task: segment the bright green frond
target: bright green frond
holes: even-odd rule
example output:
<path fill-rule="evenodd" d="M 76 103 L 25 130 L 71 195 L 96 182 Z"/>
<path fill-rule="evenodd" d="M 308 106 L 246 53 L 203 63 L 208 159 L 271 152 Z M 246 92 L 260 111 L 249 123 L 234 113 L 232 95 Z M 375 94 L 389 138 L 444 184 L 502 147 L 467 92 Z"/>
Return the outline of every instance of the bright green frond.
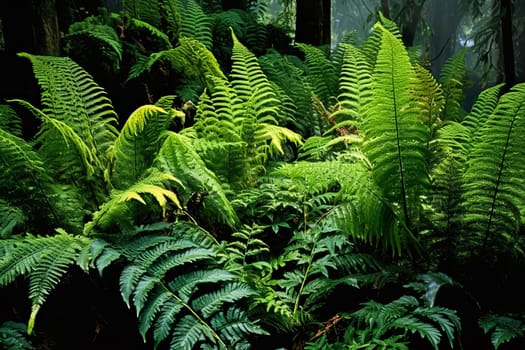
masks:
<path fill-rule="evenodd" d="M 129 227 L 133 222 L 130 222 L 131 200 L 135 200 L 143 205 L 147 204 L 143 195 L 147 194 L 154 198 L 162 212 L 157 214 L 159 220 L 164 214 L 168 201 L 172 203 L 179 208 L 183 208 L 176 193 L 169 189 L 175 184 L 182 185 L 179 179 L 168 173 L 162 172 L 154 168 L 150 168 L 143 177 L 126 189 L 122 190 L 113 190 L 108 200 L 102 204 L 99 210 L 93 213 L 93 217 L 91 222 L 87 223 L 84 229 L 84 233 L 89 234 L 96 226 L 103 230 L 110 228 L 113 224 L 122 225 L 121 228 Z"/>
<path fill-rule="evenodd" d="M 159 107 L 152 105 L 144 105 L 135 110 L 127 120 L 110 150 L 113 165 L 111 177 L 113 185 L 119 189 L 125 188 L 138 180 L 148 168 L 152 166 L 153 161 L 160 148 L 165 131 L 167 130 L 174 115 Z"/>
<path fill-rule="evenodd" d="M 157 160 L 160 168 L 176 176 L 184 185 L 187 190 L 186 195 L 189 199 L 191 192 L 197 191 L 205 194 L 202 211 L 206 214 L 202 217 L 207 217 L 212 222 L 217 222 L 231 226 L 235 226 L 238 220 L 237 216 L 230 203 L 221 184 L 213 172 L 208 169 L 203 161 L 192 146 L 191 140 L 182 135 L 169 132 L 160 150 Z"/>
<path fill-rule="evenodd" d="M 377 23 L 375 27 L 382 31 L 381 46 L 378 53 L 373 75 L 373 93 L 368 114 L 363 127 L 365 137 L 364 150 L 373 167 L 372 172 L 377 184 L 383 189 L 384 195 L 394 203 L 399 203 L 402 215 L 407 225 L 418 216 L 419 196 L 423 193 L 429 182 L 427 170 L 427 143 L 429 139 L 429 133 L 421 118 L 420 98 L 411 87 L 419 82 L 402 42 Z"/>
<path fill-rule="evenodd" d="M 240 42 L 232 31 L 233 44 L 232 55 L 232 69 L 230 75 L 230 80 L 232 85 L 240 99 L 246 103 L 250 101 L 259 122 L 265 122 L 275 124 L 279 124 L 279 108 L 280 102 L 268 79 L 261 68 L 254 54 L 252 53 Z"/>

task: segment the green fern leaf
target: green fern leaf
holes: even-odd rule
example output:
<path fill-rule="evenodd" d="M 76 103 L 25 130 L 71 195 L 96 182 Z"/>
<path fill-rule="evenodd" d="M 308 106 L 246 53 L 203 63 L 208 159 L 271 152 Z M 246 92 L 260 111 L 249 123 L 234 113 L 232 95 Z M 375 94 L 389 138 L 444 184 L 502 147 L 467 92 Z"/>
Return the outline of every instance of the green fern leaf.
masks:
<path fill-rule="evenodd" d="M 466 75 L 465 56 L 466 50 L 462 49 L 457 53 L 449 58 L 442 67 L 439 80 L 442 85 L 446 102 L 443 112 L 443 120 L 449 120 L 462 121 L 466 113 L 465 112 L 462 106 L 464 99 L 464 90 L 466 83 Z"/>
<path fill-rule="evenodd" d="M 57 235 L 46 237 L 27 236 L 22 240 L 3 240 L 0 245 L 0 285 L 10 284 L 17 277 L 23 275 L 29 275 L 29 297 L 32 303 L 31 314 L 28 323 L 28 333 L 31 334 L 34 327 L 35 320 L 38 312 L 50 293 L 60 281 L 71 265 L 75 263 L 82 249 L 90 244 L 90 239 L 71 236 L 61 229 L 57 229 Z"/>
<path fill-rule="evenodd" d="M 174 192 L 165 188 L 167 183 L 177 183 L 182 186 L 180 181 L 172 175 L 158 171 L 154 168 L 150 168 L 148 174 L 137 182 L 125 190 L 114 190 L 110 197 L 105 203 L 101 205 L 100 209 L 94 213 L 92 221 L 86 224 L 84 230 L 84 234 L 88 234 L 97 226 L 103 229 L 108 228 L 113 224 L 118 223 L 125 226 L 130 226 L 129 215 L 131 209 L 129 201 L 134 200 L 146 206 L 146 202 L 142 195 L 147 194 L 152 196 L 163 211 L 163 216 L 169 199 L 177 208 L 182 208 L 179 199 Z"/>
<path fill-rule="evenodd" d="M 232 303 L 254 294 L 254 292 L 246 283 L 226 283 L 222 288 L 194 299 L 192 303 L 192 307 L 200 311 L 204 317 L 208 318 L 217 312 L 224 303 Z"/>
<path fill-rule="evenodd" d="M 230 75 L 232 85 L 240 99 L 245 102 L 251 101 L 258 121 L 273 124 L 278 124 L 280 102 L 277 98 L 276 94 L 259 64 L 256 57 L 240 42 L 232 31 L 233 44 L 232 55 L 232 69 Z"/>
<path fill-rule="evenodd" d="M 204 199 L 204 210 L 209 216 L 214 221 L 228 225 L 232 227 L 236 225 L 238 218 L 225 194 L 224 190 L 214 174 L 208 169 L 202 159 L 192 147 L 190 139 L 182 135 L 169 132 L 160 150 L 156 161 L 161 169 L 176 175 L 182 182 L 189 192 L 193 191 L 208 192 Z"/>
<path fill-rule="evenodd" d="M 333 62 L 329 58 L 326 52 L 321 48 L 306 44 L 300 43 L 295 44 L 305 55 L 305 61 L 307 68 L 307 78 L 313 89 L 313 93 L 321 100 L 323 104 L 327 106 L 333 104 L 333 101 L 337 95 L 338 85 L 338 77 L 337 70 Z"/>
<path fill-rule="evenodd" d="M 524 184 L 519 175 L 524 171 L 522 159 L 524 155 L 522 128 L 522 120 L 521 116 L 525 107 L 525 84 L 518 84 L 502 97 L 496 108 L 479 132 L 479 136 L 473 144 L 467 170 L 464 176 L 464 206 L 466 213 L 463 220 L 473 231 L 481 233 L 482 248 L 486 248 L 490 238 L 501 233 L 516 234 L 522 221 L 521 215 L 525 198 L 523 194 L 525 190 Z"/>
<path fill-rule="evenodd" d="M 344 50 L 343 52 L 341 70 L 339 78 L 339 93 L 338 98 L 340 109 L 331 115 L 331 118 L 335 118 L 338 122 L 347 119 L 359 121 L 363 120 L 365 106 L 369 103 L 371 98 L 372 68 L 360 50 L 353 46 L 346 44 L 340 44 Z"/>
<path fill-rule="evenodd" d="M 186 37 L 193 38 L 201 42 L 207 49 L 211 49 L 213 45 L 212 27 L 211 18 L 206 14 L 204 12 L 200 5 L 194 0 L 173 0 L 178 8 L 178 12 L 184 14 L 184 16 L 180 16 L 180 22 L 181 24 L 179 33 L 181 37 Z"/>
<path fill-rule="evenodd" d="M 112 174 L 112 181 L 116 188 L 122 189 L 129 186 L 139 180 L 147 169 L 151 167 L 154 159 L 159 150 L 162 143 L 162 136 L 168 128 L 171 121 L 175 114 L 170 113 L 159 107 L 152 105 L 144 105 L 135 110 L 127 120 L 110 150 L 113 159 Z"/>
<path fill-rule="evenodd" d="M 192 350 L 197 343 L 207 340 L 212 341 L 215 345 L 216 339 L 214 335 L 206 325 L 202 324 L 199 320 L 192 315 L 185 315 L 178 323 L 173 331 L 173 335 L 170 344 L 170 350 Z M 226 348 L 223 343 L 221 348 L 225 349 Z"/>
<path fill-rule="evenodd" d="M 419 211 L 419 197 L 425 190 L 429 183 L 426 160 L 427 156 L 427 145 L 429 134 L 425 126 L 420 119 L 420 108 L 415 97 L 410 92 L 410 87 L 417 81 L 414 70 L 411 64 L 403 44 L 379 24 L 375 26 L 382 31 L 382 40 L 373 75 L 374 86 L 373 93 L 373 101 L 370 106 L 369 113 L 363 127 L 365 135 L 364 151 L 373 166 L 372 172 L 377 184 L 383 189 L 383 194 L 393 202 L 400 203 L 402 216 L 408 226 L 417 218 Z"/>

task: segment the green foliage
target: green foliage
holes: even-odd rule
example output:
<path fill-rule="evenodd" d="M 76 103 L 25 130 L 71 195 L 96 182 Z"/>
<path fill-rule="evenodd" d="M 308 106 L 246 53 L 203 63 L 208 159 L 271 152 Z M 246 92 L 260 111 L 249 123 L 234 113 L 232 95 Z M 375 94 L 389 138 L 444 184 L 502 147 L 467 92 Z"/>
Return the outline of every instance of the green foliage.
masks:
<path fill-rule="evenodd" d="M 199 244 L 193 237 L 202 235 L 197 226 L 190 227 L 183 223 L 181 231 L 176 223 L 172 229 L 172 236 L 155 237 L 150 236 L 133 241 L 122 253 L 130 262 L 122 271 L 120 279 L 120 289 L 122 296 L 128 307 L 134 305 L 139 323 L 139 331 L 146 342 L 148 332 L 152 334 L 156 346 L 169 339 L 171 349 L 193 349 L 198 343 L 221 348 L 248 346 L 247 338 L 248 334 L 263 334 L 267 333 L 248 317 L 247 313 L 238 304 L 241 300 L 253 295 L 254 291 L 246 284 L 238 280 L 234 274 L 222 269 L 219 264 L 221 260 L 214 247 L 206 247 Z M 126 250 L 133 253 L 126 255 Z"/>
<path fill-rule="evenodd" d="M 298 43 L 297 46 L 305 55 L 305 63 L 307 66 L 307 77 L 309 82 L 312 87 L 312 91 L 320 100 L 325 105 L 331 105 L 337 94 L 337 80 L 338 74 L 335 66 L 328 56 L 326 52 L 321 49 L 308 44 Z"/>
<path fill-rule="evenodd" d="M 491 342 L 495 349 L 497 349 L 503 344 L 517 338 L 522 338 L 525 333 L 525 320 L 523 315 L 507 314 L 505 315 L 489 314 L 481 317 L 478 322 L 480 327 L 482 328 L 485 334 L 491 334 Z"/>
<path fill-rule="evenodd" d="M 442 332 L 446 334 L 451 347 L 455 336 L 455 331 L 460 330 L 460 320 L 454 311 L 446 308 L 436 306 L 432 307 L 421 305 L 418 299 L 412 296 L 403 296 L 387 304 L 382 304 L 375 301 L 371 301 L 364 303 L 363 308 L 351 314 L 352 325 L 365 332 L 367 340 L 381 339 L 386 335 L 387 339 L 389 334 L 399 335 L 399 330 L 405 337 L 411 334 L 418 334 L 432 345 L 434 349 L 438 349 L 442 336 Z"/>
<path fill-rule="evenodd" d="M 420 119 L 420 106 L 417 102 L 419 97 L 410 92 L 410 87 L 417 83 L 417 78 L 402 43 L 378 23 L 377 27 L 382 30 L 382 39 L 372 78 L 374 86 L 369 111 L 363 127 L 365 136 L 364 152 L 372 164 L 372 173 L 375 180 L 383 190 L 383 194 L 393 202 L 399 203 L 401 213 L 406 225 L 410 227 L 416 221 L 420 208 L 418 208 L 419 198 L 425 191 L 429 183 L 428 172 L 426 164 L 427 151 L 426 147 L 430 135 Z"/>
<path fill-rule="evenodd" d="M 522 222 L 524 185 L 519 174 L 523 173 L 523 148 L 522 121 L 525 93 L 525 84 L 518 84 L 502 97 L 493 112 L 479 131 L 479 137 L 474 140 L 468 163 L 468 167 L 464 175 L 465 181 L 463 189 L 465 214 L 463 218 L 471 232 L 478 232 L 480 236 L 481 250 L 485 249 L 491 240 L 502 241 L 514 244 Z"/>
<path fill-rule="evenodd" d="M 464 91 L 466 83 L 465 48 L 448 59 L 443 66 L 441 72 L 439 79 L 440 83 L 442 84 L 445 98 L 445 107 L 443 113 L 444 117 L 450 120 L 461 121 L 465 114 L 462 104 L 464 99 Z"/>
<path fill-rule="evenodd" d="M 25 331 L 26 328 L 24 324 L 10 321 L 6 321 L 0 325 L 0 344 L 2 347 L 2 349 L 9 350 L 31 350 L 36 349 L 27 338 Z"/>
<path fill-rule="evenodd" d="M 62 230 L 57 229 L 57 234 L 50 237 L 40 237 L 28 235 L 22 239 L 16 237 L 0 240 L 0 287 L 12 283 L 18 276 L 29 276 L 29 297 L 32 303 L 31 312 L 27 328 L 28 335 L 32 332 L 37 314 L 50 293 L 61 280 L 70 265 L 75 263 L 84 268 L 83 264 L 77 260 L 82 250 L 88 246 L 90 242 L 88 238 L 72 236 Z"/>
<path fill-rule="evenodd" d="M 207 168 L 203 160 L 192 146 L 190 139 L 183 135 L 173 133 L 169 132 L 159 152 L 159 156 L 157 160 L 159 168 L 177 175 L 184 187 L 184 191 L 179 191 L 179 195 L 187 202 L 190 198 L 190 194 L 195 192 L 205 194 L 204 198 L 203 207 L 199 208 L 201 222 L 208 222 L 212 224 L 220 223 L 234 228 L 238 221 L 237 215 L 233 209 L 231 204 L 227 197 L 222 184 L 218 180 L 215 174 Z M 186 213 L 190 215 L 194 215 L 197 213 Z"/>

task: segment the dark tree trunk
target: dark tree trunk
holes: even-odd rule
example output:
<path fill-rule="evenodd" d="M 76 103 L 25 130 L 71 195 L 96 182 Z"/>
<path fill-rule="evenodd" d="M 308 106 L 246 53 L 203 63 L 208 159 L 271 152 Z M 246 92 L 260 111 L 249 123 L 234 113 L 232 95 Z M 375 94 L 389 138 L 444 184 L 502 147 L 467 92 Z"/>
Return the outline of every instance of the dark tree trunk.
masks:
<path fill-rule="evenodd" d="M 422 11 L 425 1 L 421 1 L 418 5 L 415 1 L 408 1 L 404 10 L 407 12 L 407 18 L 406 23 L 403 23 L 401 32 L 403 41 L 406 46 L 411 46 L 414 44 L 414 40 L 418 25 L 421 19 Z"/>
<path fill-rule="evenodd" d="M 501 0 L 500 4 L 501 18 L 502 52 L 504 68 L 504 72 L 506 85 L 506 89 L 510 89 L 515 84 L 516 80 L 515 64 L 513 40 L 512 21 L 512 7 L 511 0 Z"/>
<path fill-rule="evenodd" d="M 247 0 L 222 0 L 222 6 L 225 11 L 231 9 L 235 8 L 245 10 L 247 6 L 246 1 Z"/>
<path fill-rule="evenodd" d="M 381 10 L 383 14 L 386 18 L 391 19 L 390 16 L 390 10 L 389 1 L 387 0 L 381 0 Z"/>
<path fill-rule="evenodd" d="M 298 0 L 296 7 L 296 24 L 295 41 L 299 43 L 311 44 L 315 46 L 326 45 L 330 45 L 331 41 L 331 0 Z"/>
<path fill-rule="evenodd" d="M 33 54 L 52 55 L 56 56 L 60 54 L 60 37 L 55 0 L 18 0 L 13 2 L 3 1 L 1 11 L 4 38 L 6 52 L 15 53 L 25 51 Z"/>

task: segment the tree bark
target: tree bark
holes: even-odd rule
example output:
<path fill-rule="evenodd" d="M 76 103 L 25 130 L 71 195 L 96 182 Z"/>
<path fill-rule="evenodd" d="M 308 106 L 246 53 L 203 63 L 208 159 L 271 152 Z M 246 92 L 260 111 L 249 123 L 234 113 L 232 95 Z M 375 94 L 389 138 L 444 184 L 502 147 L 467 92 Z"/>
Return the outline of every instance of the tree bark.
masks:
<path fill-rule="evenodd" d="M 316 46 L 331 44 L 331 0 L 297 0 L 296 9 L 296 21 L 295 42 L 309 44 Z"/>
<path fill-rule="evenodd" d="M 4 39 L 6 52 L 12 53 L 25 52 L 36 54 L 56 56 L 60 54 L 60 37 L 55 0 L 18 0 L 13 2 L 9 1 L 3 1 L 1 11 Z"/>
<path fill-rule="evenodd" d="M 514 53 L 512 22 L 512 7 L 511 0 L 501 0 L 500 5 L 501 17 L 502 51 L 506 89 L 510 89 L 516 82 L 515 62 Z"/>

